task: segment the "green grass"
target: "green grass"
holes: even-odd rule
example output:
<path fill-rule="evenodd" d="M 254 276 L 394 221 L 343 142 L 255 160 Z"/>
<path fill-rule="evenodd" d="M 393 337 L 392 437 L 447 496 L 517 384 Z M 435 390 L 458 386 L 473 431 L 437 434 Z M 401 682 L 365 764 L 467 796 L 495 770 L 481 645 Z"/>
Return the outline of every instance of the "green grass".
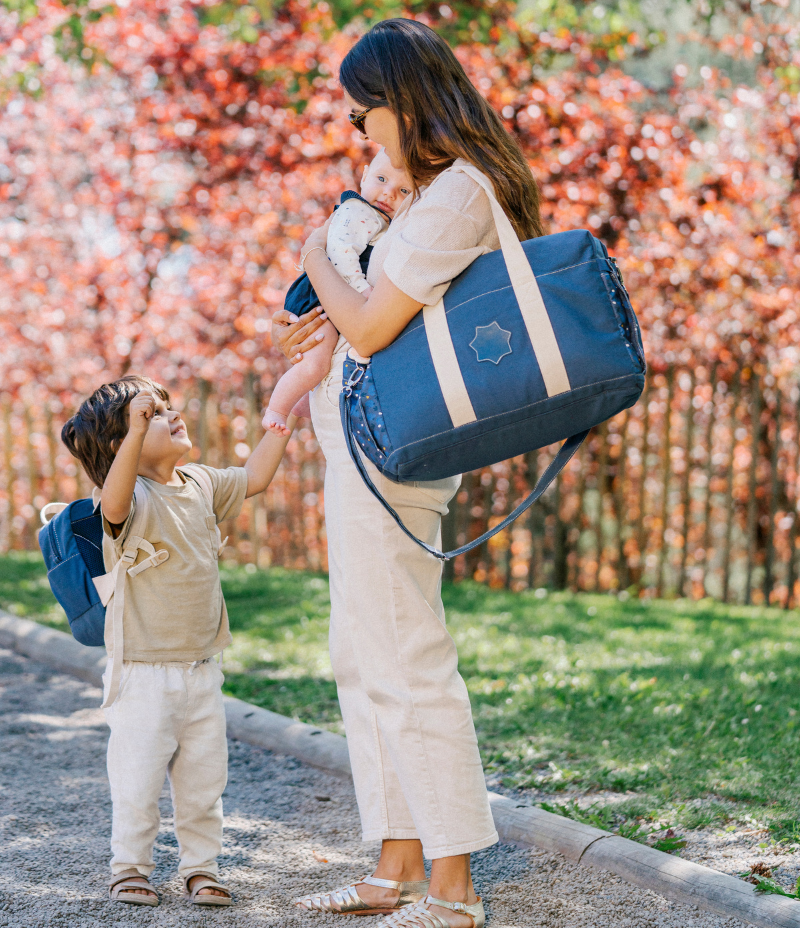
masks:
<path fill-rule="evenodd" d="M 800 613 L 754 607 L 725 606 L 711 602 L 621 600 L 605 595 L 493 591 L 471 582 L 444 588 L 449 627 L 457 643 L 487 772 L 503 786 L 577 795 L 585 790 L 615 793 L 615 816 L 691 828 L 721 824 L 730 818 L 768 822 L 774 842 L 800 843 L 800 662 Z M 227 692 L 268 708 L 341 731 L 341 722 L 327 655 L 328 586 L 325 577 L 305 573 L 224 566 L 222 575 L 235 643 L 225 655 Z M 16 613 L 58 626 L 64 622 L 51 598 L 40 560 L 31 554 L 0 557 L 0 604 Z"/>

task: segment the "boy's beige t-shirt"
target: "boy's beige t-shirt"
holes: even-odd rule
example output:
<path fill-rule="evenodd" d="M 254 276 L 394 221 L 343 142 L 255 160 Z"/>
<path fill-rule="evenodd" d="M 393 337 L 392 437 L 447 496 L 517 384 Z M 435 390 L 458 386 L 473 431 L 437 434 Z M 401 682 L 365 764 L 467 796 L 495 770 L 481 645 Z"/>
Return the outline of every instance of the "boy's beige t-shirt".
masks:
<path fill-rule="evenodd" d="M 123 660 L 153 663 L 204 660 L 218 653 L 231 643 L 227 612 L 220 583 L 217 554 L 217 530 L 206 523 L 212 522 L 206 498 L 197 483 L 177 468 L 184 481 L 182 486 L 166 486 L 147 478 L 142 478 L 149 492 L 149 513 L 143 536 L 156 550 L 167 549 L 170 557 L 161 564 L 127 578 L 123 619 Z M 211 481 L 213 489 L 213 511 L 217 523 L 240 512 L 247 490 L 247 472 L 242 466 L 219 469 L 203 466 Z M 113 537 L 105 518 L 103 551 L 106 570 L 110 571 L 120 558 L 124 542 L 131 527 L 134 504 L 117 538 Z M 111 625 L 111 602 L 107 609 L 105 637 L 109 651 L 113 639 Z M 149 556 L 140 549 L 137 563 Z"/>

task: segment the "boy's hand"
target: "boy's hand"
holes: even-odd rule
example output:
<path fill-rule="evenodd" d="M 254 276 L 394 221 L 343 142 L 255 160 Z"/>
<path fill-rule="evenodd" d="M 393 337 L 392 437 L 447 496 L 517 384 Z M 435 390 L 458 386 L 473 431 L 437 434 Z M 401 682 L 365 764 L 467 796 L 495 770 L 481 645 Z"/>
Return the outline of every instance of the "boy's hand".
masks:
<path fill-rule="evenodd" d="M 129 414 L 130 420 L 129 431 L 139 433 L 146 433 L 149 428 L 150 422 L 155 410 L 155 399 L 153 395 L 147 392 L 139 392 L 131 401 L 129 407 Z"/>

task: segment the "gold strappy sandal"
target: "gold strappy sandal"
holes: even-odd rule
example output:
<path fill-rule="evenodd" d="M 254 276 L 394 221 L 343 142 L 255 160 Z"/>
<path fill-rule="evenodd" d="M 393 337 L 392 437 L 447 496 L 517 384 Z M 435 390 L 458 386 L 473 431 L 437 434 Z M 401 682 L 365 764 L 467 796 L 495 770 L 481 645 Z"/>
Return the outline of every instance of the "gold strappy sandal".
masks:
<path fill-rule="evenodd" d="M 485 922 L 485 913 L 482 900 L 479 896 L 477 902 L 471 905 L 460 902 L 449 902 L 428 896 L 418 902 L 386 918 L 381 924 L 380 928 L 453 928 L 447 922 L 426 907 L 432 905 L 441 906 L 457 913 L 469 915 L 473 921 L 473 928 L 484 928 Z"/>
<path fill-rule="evenodd" d="M 377 878 L 373 876 L 367 876 L 352 885 L 326 893 L 309 895 L 295 899 L 295 905 L 308 911 L 322 912 L 332 914 L 343 914 L 366 915 L 395 913 L 423 899 L 429 887 L 429 880 L 410 882 L 401 882 Z M 397 903 L 393 906 L 375 907 L 363 901 L 359 895 L 356 887 L 358 883 L 365 883 L 379 887 L 397 890 L 400 895 Z"/>

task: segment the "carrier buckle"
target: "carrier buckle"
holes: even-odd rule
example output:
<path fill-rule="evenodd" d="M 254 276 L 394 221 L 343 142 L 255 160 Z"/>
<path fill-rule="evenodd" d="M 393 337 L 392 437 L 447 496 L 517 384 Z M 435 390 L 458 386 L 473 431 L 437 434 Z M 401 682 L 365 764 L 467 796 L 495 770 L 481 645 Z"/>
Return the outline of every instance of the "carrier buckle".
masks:
<path fill-rule="evenodd" d="M 353 393 L 353 388 L 359 384 L 363 378 L 366 368 L 358 364 L 357 364 L 355 369 L 343 386 L 343 392 L 349 397 Z"/>

